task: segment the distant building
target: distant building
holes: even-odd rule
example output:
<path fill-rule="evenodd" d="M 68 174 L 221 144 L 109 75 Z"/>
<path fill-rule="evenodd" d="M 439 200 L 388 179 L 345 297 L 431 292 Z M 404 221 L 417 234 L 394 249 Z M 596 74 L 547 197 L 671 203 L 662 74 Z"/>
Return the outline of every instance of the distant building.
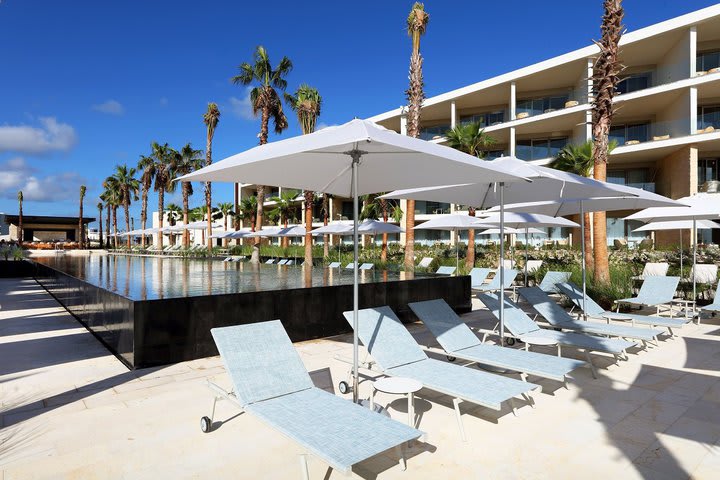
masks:
<path fill-rule="evenodd" d="M 23 229 L 22 236 L 23 242 L 74 242 L 79 240 L 79 217 L 44 216 L 30 215 L 23 215 Z M 2 214 L 2 233 L 6 227 L 7 231 L 8 240 L 19 240 L 19 215 L 12 215 Z M 87 217 L 83 217 L 82 222 L 86 229 L 88 224 L 95 221 L 95 218 Z"/>

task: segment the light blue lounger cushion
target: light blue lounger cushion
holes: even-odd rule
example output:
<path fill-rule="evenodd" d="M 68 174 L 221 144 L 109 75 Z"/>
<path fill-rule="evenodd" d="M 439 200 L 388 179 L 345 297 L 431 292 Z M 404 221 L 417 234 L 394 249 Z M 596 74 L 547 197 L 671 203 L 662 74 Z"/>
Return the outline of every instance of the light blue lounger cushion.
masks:
<path fill-rule="evenodd" d="M 580 321 L 574 318 L 544 292 L 536 287 L 527 287 L 518 289 L 519 294 L 544 318 L 553 326 L 568 329 L 609 336 L 632 338 L 648 341 L 654 340 L 656 336 L 661 334 L 662 330 L 635 327 L 617 324 L 607 324 L 594 322 Z"/>
<path fill-rule="evenodd" d="M 338 470 L 347 472 L 354 464 L 421 436 L 422 432 L 317 388 L 313 384 L 300 358 L 280 322 L 274 321 L 211 329 L 212 334 L 232 382 L 237 397 L 246 411 L 256 416 Z"/>
<path fill-rule="evenodd" d="M 474 289 L 482 291 L 495 291 L 500 290 L 501 285 L 500 282 L 500 273 L 498 269 L 490 283 L 473 287 Z M 504 289 L 509 289 L 520 271 L 513 269 L 504 269 Z"/>
<path fill-rule="evenodd" d="M 666 304 L 672 302 L 681 277 L 659 276 L 652 276 L 643 280 L 643 283 L 636 297 L 617 300 L 616 303 L 626 303 L 638 305 L 654 306 Z"/>
<path fill-rule="evenodd" d="M 451 275 L 455 272 L 456 268 L 457 267 L 447 266 L 440 266 L 435 273 L 437 274 L 446 275 Z"/>
<path fill-rule="evenodd" d="M 585 300 L 585 313 L 589 316 L 599 318 L 604 318 L 606 317 L 623 319 L 646 325 L 662 326 L 668 328 L 680 328 L 688 321 L 680 318 L 672 318 L 646 315 L 618 313 L 605 310 L 590 297 L 586 295 Z M 582 290 L 576 285 L 570 282 L 558 284 L 559 290 L 571 300 L 576 307 L 582 310 L 583 306 L 583 301 Z M 655 278 L 668 278 L 666 277 L 652 277 Z"/>
<path fill-rule="evenodd" d="M 556 285 L 559 283 L 569 282 L 571 276 L 571 272 L 555 271 L 548 271 L 543 278 L 539 286 L 540 289 L 547 293 L 560 293 Z"/>
<path fill-rule="evenodd" d="M 479 268 L 475 267 L 470 271 L 471 283 L 471 288 L 475 288 L 481 286 L 485 281 L 489 275 L 493 270 L 489 268 Z"/>
<path fill-rule="evenodd" d="M 705 306 L 700 307 L 701 310 L 705 310 L 709 311 L 716 312 L 720 311 L 720 297 L 718 297 L 718 292 L 720 289 L 720 284 L 716 288 L 715 293 L 713 299 L 713 303 Z"/>
<path fill-rule="evenodd" d="M 558 357 L 532 352 L 502 347 L 490 344 L 482 344 L 477 337 L 443 299 L 409 303 L 410 307 L 437 339 L 440 344 L 448 354 L 485 365 L 512 370 L 555 380 L 563 381 L 566 374 L 575 369 L 587 365 L 583 361 Z"/>
<path fill-rule="evenodd" d="M 420 381 L 425 387 L 487 407 L 499 410 L 502 402 L 519 395 L 540 388 L 538 385 L 467 368 L 428 358 L 411 335 L 389 307 L 385 306 L 360 310 L 358 321 L 358 336 L 373 357 L 386 374 L 411 378 Z M 345 319 L 352 325 L 352 311 L 344 312 Z"/>
<path fill-rule="evenodd" d="M 623 353 L 628 348 L 635 346 L 634 342 L 618 339 L 611 339 L 585 334 L 570 332 L 561 332 L 539 328 L 525 313 L 512 302 L 506 298 L 504 311 L 505 317 L 505 327 L 513 336 L 518 337 L 525 335 L 537 336 L 550 339 L 562 345 L 615 354 Z M 488 294 L 478 294 L 477 297 L 485 304 L 495 317 L 499 318 L 499 301 L 497 296 Z"/>

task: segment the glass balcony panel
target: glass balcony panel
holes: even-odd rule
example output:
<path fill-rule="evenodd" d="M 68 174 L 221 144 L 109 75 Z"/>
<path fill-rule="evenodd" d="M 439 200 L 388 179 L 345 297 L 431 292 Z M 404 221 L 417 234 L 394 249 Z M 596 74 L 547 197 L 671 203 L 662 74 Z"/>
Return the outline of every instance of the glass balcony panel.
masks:
<path fill-rule="evenodd" d="M 548 157 L 553 157 L 557 156 L 560 151 L 566 146 L 568 142 L 568 138 L 556 138 L 550 140 L 550 144 L 549 153 Z"/>
<path fill-rule="evenodd" d="M 697 71 L 702 72 L 707 72 L 710 70 L 720 67 L 720 51 L 716 52 L 709 52 L 698 55 L 696 65 Z"/>
<path fill-rule="evenodd" d="M 704 130 L 712 128 L 713 129 L 720 129 L 720 106 L 702 106 L 698 108 L 698 130 Z"/>
<path fill-rule="evenodd" d="M 644 72 L 627 76 L 618 83 L 617 90 L 618 94 L 628 93 L 648 88 L 652 86 L 652 72 Z"/>
<path fill-rule="evenodd" d="M 420 138 L 427 140 L 432 140 L 444 137 L 450 128 L 450 124 L 444 124 L 435 126 L 421 128 L 420 134 Z"/>

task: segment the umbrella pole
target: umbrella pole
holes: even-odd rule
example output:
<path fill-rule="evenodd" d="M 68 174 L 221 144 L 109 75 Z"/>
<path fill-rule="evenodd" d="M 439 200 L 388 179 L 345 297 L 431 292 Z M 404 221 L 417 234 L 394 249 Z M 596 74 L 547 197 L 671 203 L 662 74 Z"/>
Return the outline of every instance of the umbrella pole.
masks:
<path fill-rule="evenodd" d="M 697 276 L 694 270 L 695 270 L 697 263 L 697 235 L 696 220 L 697 219 L 693 218 L 692 229 L 693 253 L 693 269 L 692 273 L 693 277 L 693 314 L 695 313 L 696 303 L 696 294 L 697 296 L 696 287 L 696 278 Z"/>
<path fill-rule="evenodd" d="M 528 265 L 527 267 L 528 259 L 528 227 L 526 227 L 525 230 L 525 270 L 525 281 L 524 283 L 527 288 L 528 285 Z"/>
<path fill-rule="evenodd" d="M 353 259 L 354 263 L 353 268 L 353 391 L 353 402 L 358 403 L 358 349 L 359 351 L 358 332 L 359 287 L 358 248 L 358 223 L 359 209 L 358 186 L 358 165 L 362 154 L 358 150 L 354 150 L 350 152 L 352 159 L 352 183 L 353 205 Z"/>
<path fill-rule="evenodd" d="M 455 276 L 458 276 L 459 262 L 459 255 L 458 251 L 459 239 L 459 231 L 456 231 L 456 265 Z"/>
<path fill-rule="evenodd" d="M 582 201 L 580 201 L 581 232 L 581 239 L 582 237 L 581 247 L 582 255 L 581 253 L 582 263 L 582 283 L 583 295 L 582 302 L 583 300 L 582 314 L 584 319 L 587 320 L 586 307 L 586 263 L 585 240 L 585 227 L 584 206 Z"/>
<path fill-rule="evenodd" d="M 683 254 L 682 235 L 683 233 L 682 230 L 679 231 L 680 235 L 680 276 L 682 279 L 683 273 Z"/>
<path fill-rule="evenodd" d="M 504 293 L 504 217 L 505 208 L 504 203 L 504 182 L 500 182 L 500 259 L 499 264 L 500 284 L 501 286 L 499 294 L 499 299 L 500 303 L 499 310 L 500 336 L 500 345 L 504 346 L 504 301 L 505 300 Z"/>

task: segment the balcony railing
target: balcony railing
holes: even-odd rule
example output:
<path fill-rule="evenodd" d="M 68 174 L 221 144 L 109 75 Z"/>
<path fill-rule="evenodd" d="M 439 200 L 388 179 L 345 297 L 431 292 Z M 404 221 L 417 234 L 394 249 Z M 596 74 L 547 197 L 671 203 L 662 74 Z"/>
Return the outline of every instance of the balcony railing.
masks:
<path fill-rule="evenodd" d="M 720 51 L 715 52 L 709 52 L 697 55 L 696 67 L 698 75 L 702 75 L 710 73 L 715 73 L 720 72 Z"/>
<path fill-rule="evenodd" d="M 704 114 L 702 109 L 698 114 L 697 133 L 708 133 L 713 132 L 720 129 L 720 106 L 712 109 L 713 111 L 708 112 L 706 108 L 705 112 Z"/>
<path fill-rule="evenodd" d="M 587 102 L 588 97 L 586 92 L 575 90 L 569 90 L 565 93 L 537 98 L 523 99 L 519 99 L 516 104 L 516 118 L 520 119 L 561 110 L 574 107 Z"/>
<path fill-rule="evenodd" d="M 434 126 L 421 128 L 420 134 L 420 138 L 424 140 L 433 140 L 443 138 L 450 129 L 450 125 L 448 124 Z"/>

